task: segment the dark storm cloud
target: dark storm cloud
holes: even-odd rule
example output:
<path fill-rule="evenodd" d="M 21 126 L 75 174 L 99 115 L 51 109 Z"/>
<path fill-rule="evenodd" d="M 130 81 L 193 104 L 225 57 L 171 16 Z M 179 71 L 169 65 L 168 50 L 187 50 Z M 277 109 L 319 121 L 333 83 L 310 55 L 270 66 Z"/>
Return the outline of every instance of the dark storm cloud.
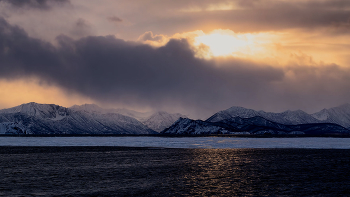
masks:
<path fill-rule="evenodd" d="M 254 107 L 258 109 L 265 106 L 289 107 L 296 103 L 303 103 L 319 107 L 320 103 L 335 101 L 339 98 L 350 99 L 350 73 L 336 65 L 325 65 L 321 67 L 299 65 L 285 69 L 272 67 L 267 65 L 259 65 L 254 63 L 233 58 L 206 60 L 196 58 L 194 54 L 186 40 L 170 40 L 164 47 L 156 48 L 142 44 L 117 39 L 113 36 L 93 36 L 75 40 L 65 36 L 57 37 L 59 47 L 55 47 L 49 43 L 36 39 L 30 38 L 22 29 L 10 25 L 4 20 L 0 18 L 0 78 L 7 79 L 21 79 L 34 76 L 39 78 L 44 82 L 62 87 L 67 90 L 77 92 L 102 102 L 117 103 L 140 106 L 147 106 L 160 109 L 168 109 L 174 106 L 181 106 L 185 109 L 203 115 L 209 115 L 215 111 L 237 105 Z"/>
<path fill-rule="evenodd" d="M 13 6 L 14 7 L 21 8 L 26 7 L 40 9 L 47 9 L 51 8 L 52 4 L 61 4 L 70 3 L 70 0 L 0 0 L 0 2 L 4 2 L 9 4 Z"/>

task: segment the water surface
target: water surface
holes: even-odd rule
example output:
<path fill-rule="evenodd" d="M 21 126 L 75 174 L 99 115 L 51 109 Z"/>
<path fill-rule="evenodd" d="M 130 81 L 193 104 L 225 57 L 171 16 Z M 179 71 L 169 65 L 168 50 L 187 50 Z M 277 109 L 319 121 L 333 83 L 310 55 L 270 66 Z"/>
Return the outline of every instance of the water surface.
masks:
<path fill-rule="evenodd" d="M 350 138 L 315 137 L 283 138 L 250 138 L 228 137 L 147 137 L 141 136 L 143 137 L 0 137 L 0 146 L 117 146 L 140 147 L 153 147 L 176 148 L 302 148 L 325 149 L 350 149 Z"/>
<path fill-rule="evenodd" d="M 350 192 L 350 150 L 342 149 L 171 149 L 107 147 L 1 147 L 0 152 L 0 196 L 160 196 L 164 197 L 171 196 L 348 196 Z"/>

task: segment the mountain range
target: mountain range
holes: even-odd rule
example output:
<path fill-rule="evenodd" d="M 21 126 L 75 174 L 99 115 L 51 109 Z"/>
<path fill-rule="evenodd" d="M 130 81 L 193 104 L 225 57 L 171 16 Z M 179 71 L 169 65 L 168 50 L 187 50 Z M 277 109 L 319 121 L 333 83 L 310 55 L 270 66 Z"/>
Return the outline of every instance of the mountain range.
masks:
<path fill-rule="evenodd" d="M 40 104 L 32 102 L 10 108 L 0 110 L 0 134 L 137 134 L 159 134 L 186 135 L 227 134 L 307 134 L 311 135 L 326 134 L 350 134 L 350 104 L 346 104 L 336 107 L 322 110 L 313 114 L 309 114 L 301 110 L 292 111 L 288 110 L 280 113 L 258 111 L 241 107 L 233 107 L 216 113 L 206 120 L 193 120 L 179 113 L 171 114 L 163 111 L 153 112 L 139 112 L 127 109 L 106 109 L 93 104 L 75 105 L 69 108 L 53 104 Z"/>
<path fill-rule="evenodd" d="M 346 104 L 340 106 L 328 109 L 324 109 L 317 113 L 309 114 L 301 110 L 292 111 L 288 110 L 280 113 L 267 112 L 263 111 L 258 111 L 241 107 L 233 107 L 216 113 L 206 120 L 206 121 L 186 119 L 181 118 L 171 126 L 160 133 L 165 134 L 179 135 L 218 134 L 288 134 L 306 134 L 311 135 L 334 134 L 350 135 L 350 104 Z"/>
<path fill-rule="evenodd" d="M 31 103 L 23 104 L 12 108 L 0 110 L 0 134 L 158 134 L 157 131 L 162 130 L 176 121 L 181 115 L 179 114 L 175 115 L 162 112 L 161 116 L 157 113 L 145 113 L 135 112 L 133 116 L 129 116 L 123 115 L 120 111 L 126 112 L 126 110 L 110 109 L 105 109 L 93 104 L 87 104 L 79 106 L 76 105 L 68 108 L 53 104 L 40 104 L 32 102 Z M 158 118 L 165 118 L 164 121 L 156 119 Z"/>
<path fill-rule="evenodd" d="M 89 113 L 100 114 L 104 114 L 108 113 L 119 114 L 136 119 L 137 120 L 149 128 L 157 132 L 160 132 L 170 126 L 177 120 L 181 117 L 186 119 L 186 116 L 178 113 L 172 114 L 162 111 L 154 112 L 139 112 L 127 109 L 105 109 L 98 106 L 94 104 L 86 104 L 80 105 L 81 106 L 75 105 L 69 108 L 75 111 L 80 111 Z"/>
<path fill-rule="evenodd" d="M 346 128 L 350 128 L 350 104 L 345 104 L 340 106 L 328 109 L 324 109 L 318 112 L 311 114 L 309 114 L 301 110 L 292 111 L 288 110 L 280 113 L 267 112 L 263 111 L 256 111 L 251 109 L 247 109 L 242 107 L 232 107 L 226 110 L 221 111 L 208 118 L 207 121 L 212 122 L 216 122 L 225 119 L 234 117 L 249 118 L 256 116 L 259 116 L 271 121 L 283 124 L 289 124 L 293 125 L 297 124 L 320 123 L 331 123 L 338 124 Z"/>

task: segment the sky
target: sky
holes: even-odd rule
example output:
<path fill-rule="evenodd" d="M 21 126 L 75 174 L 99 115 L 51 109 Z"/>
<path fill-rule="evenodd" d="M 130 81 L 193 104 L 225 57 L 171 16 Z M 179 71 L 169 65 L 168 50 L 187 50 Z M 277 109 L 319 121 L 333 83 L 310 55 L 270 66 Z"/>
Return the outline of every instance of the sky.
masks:
<path fill-rule="evenodd" d="M 350 102 L 350 0 L 194 0 L 63 0 L 0 0 L 0 109 L 7 108 L 29 102 L 52 103 L 67 107 L 77 104 L 94 103 L 103 107 L 126 108 L 141 111 L 163 111 L 181 113 L 193 118 L 205 119 L 216 112 L 235 106 L 275 112 L 300 109 L 310 113 Z"/>

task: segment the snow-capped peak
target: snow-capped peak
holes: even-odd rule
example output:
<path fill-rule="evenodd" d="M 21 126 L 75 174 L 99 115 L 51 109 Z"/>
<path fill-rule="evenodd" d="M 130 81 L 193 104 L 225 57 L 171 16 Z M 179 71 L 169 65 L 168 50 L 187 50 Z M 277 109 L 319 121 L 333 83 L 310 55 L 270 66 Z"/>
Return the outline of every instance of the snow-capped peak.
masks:
<path fill-rule="evenodd" d="M 207 121 L 212 122 L 216 122 L 221 120 L 228 119 L 234 117 L 248 118 L 261 115 L 260 114 L 260 113 L 254 110 L 241 107 L 234 106 L 226 110 L 221 111 L 215 114 L 206 120 Z"/>

